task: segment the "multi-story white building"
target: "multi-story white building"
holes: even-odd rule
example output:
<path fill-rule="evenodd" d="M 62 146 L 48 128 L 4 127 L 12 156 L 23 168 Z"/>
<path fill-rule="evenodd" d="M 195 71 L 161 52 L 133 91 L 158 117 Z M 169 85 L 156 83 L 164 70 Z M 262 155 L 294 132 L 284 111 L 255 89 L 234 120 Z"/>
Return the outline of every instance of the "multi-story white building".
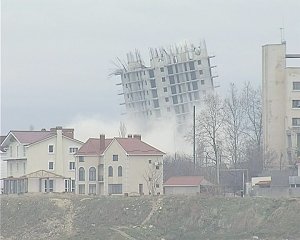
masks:
<path fill-rule="evenodd" d="M 43 192 L 75 192 L 75 160 L 74 155 L 78 149 L 82 146 L 83 142 L 74 139 L 74 129 L 64 129 L 60 126 L 47 131 L 44 129 L 40 131 L 10 131 L 4 140 L 1 146 L 6 149 L 6 154 L 2 159 L 7 162 L 7 178 L 3 179 L 4 183 L 4 193 Z"/>
<path fill-rule="evenodd" d="M 105 139 L 105 135 L 100 135 L 99 139 L 91 138 L 78 150 L 76 157 L 76 193 L 83 194 L 108 195 L 125 195 L 138 194 L 142 195 L 155 194 L 163 194 L 163 157 L 164 153 L 157 149 L 143 142 L 140 135 L 128 135 L 128 138 L 115 138 Z"/>
<path fill-rule="evenodd" d="M 115 72 L 116 75 L 120 75 L 122 82 L 116 85 L 122 85 L 123 91 L 120 95 L 124 94 L 124 104 L 126 107 L 126 112 L 129 118 L 139 120 L 145 125 L 145 120 L 168 119 L 174 117 L 178 125 L 185 123 L 192 115 L 194 105 L 199 105 L 202 97 L 207 93 L 213 91 L 214 85 L 211 69 L 210 59 L 204 41 L 202 46 L 196 47 L 188 44 L 173 47 L 168 50 L 164 48 L 156 49 L 150 49 L 150 67 L 145 66 L 138 52 L 127 54 L 127 64 L 123 64 L 123 67 Z"/>
<path fill-rule="evenodd" d="M 273 158 L 275 158 L 268 165 L 269 167 L 276 168 L 284 168 L 289 165 L 293 165 L 299 161 L 300 153 L 300 66 L 294 67 L 287 67 L 287 58 L 300 58 L 300 54 L 286 54 L 286 45 L 284 41 L 283 43 L 266 45 L 262 47 L 262 75 L 263 97 L 263 128 L 265 160 L 265 163 Z"/>

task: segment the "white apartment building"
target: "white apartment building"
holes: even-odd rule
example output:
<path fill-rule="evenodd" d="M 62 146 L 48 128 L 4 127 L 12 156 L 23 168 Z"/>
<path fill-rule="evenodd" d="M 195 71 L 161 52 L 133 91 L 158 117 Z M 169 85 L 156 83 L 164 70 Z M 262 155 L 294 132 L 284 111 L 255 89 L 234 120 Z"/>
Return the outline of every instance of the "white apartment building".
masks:
<path fill-rule="evenodd" d="M 294 67 L 287 67 L 287 59 L 292 58 L 300 58 L 300 54 L 286 54 L 286 44 L 284 42 L 280 44 L 274 44 L 264 45 L 262 48 L 262 75 L 263 97 L 263 134 L 265 158 L 269 156 L 276 157 L 273 161 L 269 163 L 269 167 L 274 168 L 281 169 L 294 164 L 299 161 L 300 153 L 300 66 Z M 265 159 L 265 162 L 271 159 Z"/>
<path fill-rule="evenodd" d="M 104 135 L 100 135 L 100 138 L 90 138 L 78 151 L 76 155 L 76 193 L 81 194 L 106 195 L 134 195 L 163 194 L 163 157 L 164 153 L 140 140 L 142 135 L 128 135 L 128 138 L 114 138 L 106 139 Z"/>
<path fill-rule="evenodd" d="M 202 46 L 197 46 L 184 44 L 173 47 L 169 49 L 162 48 L 156 49 L 150 49 L 150 66 L 146 66 L 141 58 L 139 52 L 131 53 L 127 54 L 127 63 L 121 65 L 124 67 L 115 71 L 115 75 L 120 75 L 122 82 L 116 85 L 121 85 L 124 90 L 119 94 L 124 96 L 124 103 L 121 104 L 125 105 L 128 118 L 138 120 L 144 124 L 151 121 L 144 120 L 157 120 L 175 118 L 177 125 L 185 124 L 186 120 L 191 118 L 194 105 L 199 105 L 202 97 L 214 89 L 214 83 L 211 69 L 216 66 L 211 66 L 205 43 L 204 41 Z"/>
<path fill-rule="evenodd" d="M 2 143 L 2 147 L 6 149 L 6 154 L 2 159 L 7 162 L 7 177 L 3 179 L 4 184 L 3 188 L 3 192 L 7 194 L 15 193 L 34 192 L 75 192 L 75 160 L 74 155 L 78 149 L 82 146 L 83 142 L 74 139 L 74 129 L 64 129 L 61 127 L 56 127 L 47 132 L 44 128 L 40 131 L 10 131 Z"/>

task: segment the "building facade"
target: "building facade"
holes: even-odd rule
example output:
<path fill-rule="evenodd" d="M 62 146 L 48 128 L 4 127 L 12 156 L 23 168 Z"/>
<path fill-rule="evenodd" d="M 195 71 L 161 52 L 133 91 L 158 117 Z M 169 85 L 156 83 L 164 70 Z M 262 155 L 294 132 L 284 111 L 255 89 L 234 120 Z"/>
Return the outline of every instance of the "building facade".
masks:
<path fill-rule="evenodd" d="M 300 54 L 286 54 L 286 45 L 284 41 L 283 43 L 266 45 L 262 47 L 262 75 L 263 97 L 263 138 L 266 167 L 281 169 L 293 165 L 299 161 L 300 153 L 300 66 L 294 67 L 287 67 L 287 59 L 292 58 L 300 58 Z"/>
<path fill-rule="evenodd" d="M 81 194 L 106 195 L 135 195 L 162 194 L 163 190 L 162 186 L 163 180 L 163 157 L 164 153 L 157 149 L 143 142 L 140 135 L 129 135 L 128 138 L 116 138 L 106 139 L 104 135 L 100 135 L 100 139 L 91 138 L 81 147 L 76 155 L 76 193 Z"/>
<path fill-rule="evenodd" d="M 197 47 L 185 44 L 168 49 L 163 48 L 157 49 L 150 49 L 150 66 L 146 67 L 138 52 L 127 54 L 127 64 L 123 64 L 123 67 L 115 72 L 116 75 L 120 75 L 122 82 L 118 84 L 122 86 L 122 91 L 119 95 L 124 95 L 124 103 L 128 117 L 145 123 L 145 120 L 157 120 L 175 118 L 177 125 L 184 124 L 192 115 L 194 105 L 199 105 L 202 97 L 207 93 L 212 92 L 214 88 L 214 83 L 211 71 L 210 57 L 208 56 L 205 41 L 201 46 Z"/>
<path fill-rule="evenodd" d="M 6 154 L 3 160 L 7 162 L 7 178 L 2 179 L 4 183 L 3 192 L 6 193 L 41 192 L 75 192 L 75 160 L 74 155 L 78 149 L 82 146 L 83 142 L 74 139 L 74 129 L 64 129 L 60 126 L 47 131 L 44 129 L 40 131 L 11 131 L 1 145 L 6 149 Z"/>

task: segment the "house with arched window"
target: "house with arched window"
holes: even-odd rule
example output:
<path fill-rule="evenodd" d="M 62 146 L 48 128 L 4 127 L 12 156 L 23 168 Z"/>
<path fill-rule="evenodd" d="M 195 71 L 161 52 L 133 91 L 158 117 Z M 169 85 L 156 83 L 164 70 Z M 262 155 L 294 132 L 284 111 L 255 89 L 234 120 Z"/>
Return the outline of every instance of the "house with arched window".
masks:
<path fill-rule="evenodd" d="M 163 152 L 142 141 L 140 135 L 130 135 L 126 138 L 105 138 L 105 135 L 100 135 L 100 138 L 89 138 L 78 151 L 75 156 L 76 160 L 76 193 L 81 194 L 108 195 L 132 195 L 141 194 L 139 195 L 159 194 L 163 194 Z"/>

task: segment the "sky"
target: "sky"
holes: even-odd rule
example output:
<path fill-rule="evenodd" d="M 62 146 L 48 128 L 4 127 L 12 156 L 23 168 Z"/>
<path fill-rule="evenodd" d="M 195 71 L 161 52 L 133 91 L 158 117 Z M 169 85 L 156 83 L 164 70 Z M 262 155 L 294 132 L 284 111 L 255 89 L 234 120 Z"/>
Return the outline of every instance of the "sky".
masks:
<path fill-rule="evenodd" d="M 225 96 L 230 83 L 234 83 L 240 87 L 249 80 L 255 87 L 261 84 L 261 45 L 281 42 L 280 28 L 284 26 L 284 37 L 287 43 L 287 53 L 300 53 L 300 1 L 296 0 L 226 0 L 115 0 L 1 0 L 1 135 L 5 135 L 11 130 L 23 130 L 47 128 L 58 126 L 75 127 L 79 137 L 84 141 L 88 136 L 97 135 L 101 132 L 117 136 L 121 113 L 125 111 L 119 104 L 124 101 L 117 94 L 122 90 L 115 84 L 121 81 L 116 77 L 108 77 L 115 68 L 114 63 L 118 57 L 125 61 L 127 52 L 138 49 L 147 62 L 149 48 L 167 46 L 186 41 L 196 45 L 205 38 L 208 54 L 217 56 L 212 61 L 216 65 L 217 83 L 221 86 L 216 90 Z"/>

